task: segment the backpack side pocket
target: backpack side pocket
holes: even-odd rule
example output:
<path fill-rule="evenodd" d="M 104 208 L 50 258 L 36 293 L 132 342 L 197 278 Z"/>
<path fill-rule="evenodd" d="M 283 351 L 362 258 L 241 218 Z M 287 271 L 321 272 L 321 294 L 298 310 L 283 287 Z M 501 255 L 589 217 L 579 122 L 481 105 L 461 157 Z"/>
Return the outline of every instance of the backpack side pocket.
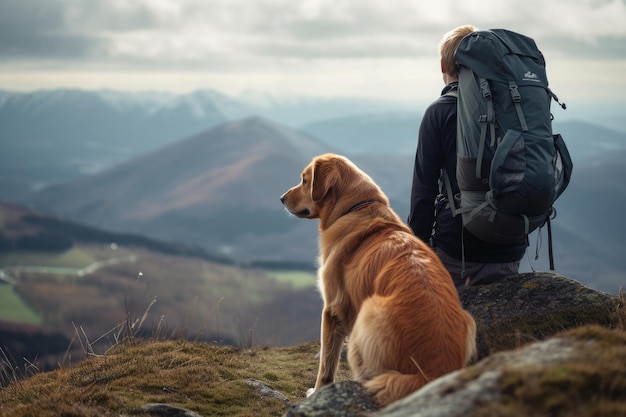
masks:
<path fill-rule="evenodd" d="M 553 137 L 541 137 L 513 130 L 508 130 L 496 151 L 492 163 L 490 179 L 492 205 L 503 211 L 513 214 L 524 214 L 529 217 L 542 215 L 550 208 L 554 200 L 555 186 L 555 176 L 553 163 L 555 152 Z"/>
<path fill-rule="evenodd" d="M 570 181 L 573 165 L 569 152 L 563 139 L 560 134 L 553 135 L 554 141 L 554 145 L 556 150 L 553 164 L 555 168 L 555 200 L 560 196 L 567 187 Z"/>

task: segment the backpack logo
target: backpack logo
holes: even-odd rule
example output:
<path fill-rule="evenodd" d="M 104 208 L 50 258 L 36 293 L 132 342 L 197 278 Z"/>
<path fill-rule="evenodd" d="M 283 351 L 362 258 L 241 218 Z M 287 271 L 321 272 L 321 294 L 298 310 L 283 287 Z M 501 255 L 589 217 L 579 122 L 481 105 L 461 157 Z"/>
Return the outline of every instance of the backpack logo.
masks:
<path fill-rule="evenodd" d="M 537 75 L 534 72 L 528 71 L 523 75 L 523 80 L 528 81 L 540 82 Z"/>

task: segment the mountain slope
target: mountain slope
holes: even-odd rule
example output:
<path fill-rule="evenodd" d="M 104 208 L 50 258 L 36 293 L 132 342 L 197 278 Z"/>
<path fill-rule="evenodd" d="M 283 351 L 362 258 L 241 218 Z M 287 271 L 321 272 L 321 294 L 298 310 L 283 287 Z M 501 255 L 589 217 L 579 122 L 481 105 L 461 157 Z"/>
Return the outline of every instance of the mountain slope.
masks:
<path fill-rule="evenodd" d="M 303 126 L 302 130 L 311 134 L 347 153 L 356 154 L 371 152 L 401 154 L 414 154 L 417 144 L 417 138 L 421 117 L 418 113 L 406 112 L 375 113 L 316 121 Z"/>
<path fill-rule="evenodd" d="M 270 273 L 258 268 L 240 268 L 197 248 L 158 241 L 126 233 L 116 234 L 64 221 L 8 203 L 0 203 L 0 348 L 17 358 L 27 358 L 43 370 L 77 358 L 75 349 L 80 349 L 80 342 L 74 338 L 78 327 L 93 340 L 90 347 L 98 352 L 106 350 L 131 317 L 144 317 L 144 325 L 133 326 L 134 331 L 143 336 L 158 327 L 161 335 L 232 344 L 257 342 L 275 345 L 293 344 L 315 339 L 318 335 L 320 298 L 312 283 L 314 274 Z M 24 326 L 19 323 L 30 323 L 35 315 L 37 326 Z M 0 359 L 0 386 L 4 375 Z M 23 305 L 23 311 L 7 307 Z M 4 320 L 18 323 L 13 325 Z"/>
<path fill-rule="evenodd" d="M 228 251 L 237 250 L 244 242 L 262 234 L 269 239 L 278 238 L 302 224 L 287 220 L 278 198 L 283 192 L 298 181 L 299 173 L 313 156 L 331 150 L 312 138 L 292 129 L 258 118 L 250 118 L 239 121 L 227 123 L 108 170 L 69 184 L 50 187 L 29 197 L 27 202 L 34 207 L 47 210 L 69 219 L 108 229 L 134 232 L 172 241 L 183 241 Z M 276 247 L 258 241 L 246 249 L 247 257 L 258 258 L 261 253 L 271 254 Z M 312 225 L 304 227 L 310 230 Z"/>
<path fill-rule="evenodd" d="M 405 105 L 385 101 L 342 98 L 314 98 L 300 97 L 278 98 L 268 94 L 249 92 L 239 97 L 232 97 L 207 89 L 180 94 L 160 92 L 129 92 L 106 90 L 88 90 L 58 89 L 20 93 L 0 90 L 0 187 L 2 197 L 15 200 L 32 191 L 54 183 L 70 181 L 83 175 L 95 173 L 144 153 L 164 146 L 227 121 L 253 116 L 260 116 L 293 126 L 324 118 L 387 110 Z"/>
<path fill-rule="evenodd" d="M 604 248 L 603 252 L 615 262 L 622 262 L 626 247 L 624 239 L 626 235 L 626 222 L 623 217 L 626 204 L 626 186 L 623 181 L 626 176 L 626 150 L 604 151 L 604 154 L 596 156 L 595 160 L 575 167 L 570 185 L 556 205 L 558 213 L 558 221 L 569 228 L 571 233 L 575 233 L 583 238 L 595 240 Z"/>
<path fill-rule="evenodd" d="M 71 180 L 87 173 L 93 173 L 142 153 L 161 147 L 165 144 L 224 122 L 226 118 L 211 101 L 202 97 L 186 96 L 179 98 L 167 94 L 123 93 L 109 91 L 45 90 L 29 93 L 4 93 L 0 95 L 0 183 L 4 198 L 18 197 L 31 190 L 56 182 Z"/>

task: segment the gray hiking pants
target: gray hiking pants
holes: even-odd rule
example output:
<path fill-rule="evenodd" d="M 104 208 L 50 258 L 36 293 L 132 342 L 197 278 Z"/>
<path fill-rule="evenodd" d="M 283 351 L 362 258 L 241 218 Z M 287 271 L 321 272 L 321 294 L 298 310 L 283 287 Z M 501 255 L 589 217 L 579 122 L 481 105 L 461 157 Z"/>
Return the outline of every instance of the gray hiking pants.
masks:
<path fill-rule="evenodd" d="M 463 274 L 463 262 L 447 254 L 438 248 L 434 248 L 435 253 L 437 254 L 450 274 L 457 289 L 460 289 L 466 286 L 488 284 L 506 276 L 518 273 L 520 261 L 505 263 L 482 263 L 465 261 L 465 270 Z"/>

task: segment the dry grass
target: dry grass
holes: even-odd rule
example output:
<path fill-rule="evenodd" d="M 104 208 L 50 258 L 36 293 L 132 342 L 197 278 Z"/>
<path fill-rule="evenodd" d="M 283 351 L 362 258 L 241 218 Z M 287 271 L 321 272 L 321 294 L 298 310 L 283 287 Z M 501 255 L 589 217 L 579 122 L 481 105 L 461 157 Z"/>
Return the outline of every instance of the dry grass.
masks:
<path fill-rule="evenodd" d="M 614 321 L 616 324 L 616 328 L 626 331 L 626 288 L 620 291 L 618 296 L 619 300 L 614 313 Z"/>
<path fill-rule="evenodd" d="M 261 381 L 287 397 L 290 403 L 302 402 L 306 390 L 313 385 L 317 369 L 318 342 L 311 342 L 287 348 L 235 348 L 188 341 L 146 341 L 136 337 L 146 315 L 136 318 L 129 317 L 114 330 L 117 343 L 103 355 L 92 355 L 89 347 L 92 343 L 78 327 L 75 332 L 88 359 L 77 366 L 39 374 L 36 369 L 15 370 L 15 375 L 8 375 L 10 384 L 0 391 L 0 416 L 54 416 L 63 415 L 77 417 L 135 415 L 142 416 L 141 407 L 149 403 L 164 403 L 192 410 L 202 415 L 223 416 L 282 416 L 290 405 L 283 400 L 261 396 L 246 380 L 250 378 Z M 626 381 L 623 376 L 623 365 L 626 361 L 626 292 L 622 292 L 612 320 L 614 332 L 598 326 L 575 329 L 570 332 L 581 340 L 599 340 L 608 347 L 594 352 L 583 360 L 576 360 L 551 368 L 548 372 L 539 367 L 517 372 L 506 371 L 501 379 L 503 400 L 481 409 L 482 415 L 519 415 L 519 411 L 546 410 L 562 415 L 574 415 L 582 409 L 601 416 L 618 415 L 626 410 L 621 399 L 626 392 Z M 337 380 L 350 379 L 350 374 L 347 364 L 343 361 Z M 587 402 L 580 393 L 595 396 L 595 401 Z"/>
<path fill-rule="evenodd" d="M 141 315 L 148 304 L 157 299 L 151 310 L 151 316 L 144 325 L 147 335 L 154 335 L 158 330 L 163 339 L 176 338 L 229 344 L 289 346 L 318 338 L 321 299 L 314 288 L 296 288 L 289 282 L 280 282 L 261 271 L 218 265 L 201 259 L 156 254 L 136 248 L 128 249 L 118 248 L 113 255 L 109 248 L 84 247 L 97 259 L 107 259 L 113 256 L 136 255 L 136 262 L 109 266 L 83 277 L 59 275 L 51 273 L 22 273 L 14 289 L 17 294 L 40 315 L 46 328 L 61 333 L 68 339 L 75 335 L 74 322 L 92 339 L 108 333 L 113 326 L 125 320 L 128 311 Z M 116 342 L 108 337 L 99 344 L 109 347 Z M 250 328 L 254 331 L 255 340 L 250 340 Z"/>
<path fill-rule="evenodd" d="M 121 344 L 110 350 L 106 355 L 89 359 L 75 367 L 39 374 L 12 384 L 0 391 L 1 416 L 48 416 L 69 415 L 78 417 L 118 415 L 122 414 L 141 415 L 140 406 L 149 403 L 165 403 L 195 411 L 203 415 L 226 416 L 281 416 L 289 405 L 278 399 L 261 397 L 245 379 L 250 378 L 260 380 L 286 396 L 292 402 L 301 402 L 307 389 L 313 385 L 317 369 L 315 356 L 320 344 L 312 342 L 289 348 L 255 349 L 247 350 L 182 341 L 151 342 L 143 342 L 135 345 Z M 345 362 L 340 372 L 342 379 L 350 377 Z"/>
<path fill-rule="evenodd" d="M 82 361 L 76 366 L 66 366 L 54 371 L 42 373 L 34 365 L 26 363 L 23 370 L 15 364 L 15 360 L 0 352 L 0 416 L 67 416 L 78 417 L 136 415 L 142 416 L 141 407 L 149 403 L 163 403 L 192 410 L 202 415 L 229 416 L 281 416 L 290 404 L 282 400 L 260 396 L 246 379 L 250 378 L 263 382 L 295 403 L 303 400 L 306 390 L 314 385 L 317 370 L 319 343 L 311 342 L 287 348 L 263 348 L 254 344 L 253 328 L 243 333 L 239 348 L 176 339 L 176 334 L 185 331 L 177 328 L 164 336 L 159 329 L 152 329 L 153 335 L 149 340 L 140 337 L 156 299 L 152 301 L 141 316 L 136 317 L 127 310 L 127 318 L 98 339 L 90 340 L 83 327 L 75 325 L 73 343 L 80 346 Z M 115 344 L 100 355 L 94 347 L 105 338 L 114 340 Z M 337 379 L 346 379 L 351 376 L 345 361 L 340 367 Z M 65 357 L 62 363 L 70 363 Z"/>

